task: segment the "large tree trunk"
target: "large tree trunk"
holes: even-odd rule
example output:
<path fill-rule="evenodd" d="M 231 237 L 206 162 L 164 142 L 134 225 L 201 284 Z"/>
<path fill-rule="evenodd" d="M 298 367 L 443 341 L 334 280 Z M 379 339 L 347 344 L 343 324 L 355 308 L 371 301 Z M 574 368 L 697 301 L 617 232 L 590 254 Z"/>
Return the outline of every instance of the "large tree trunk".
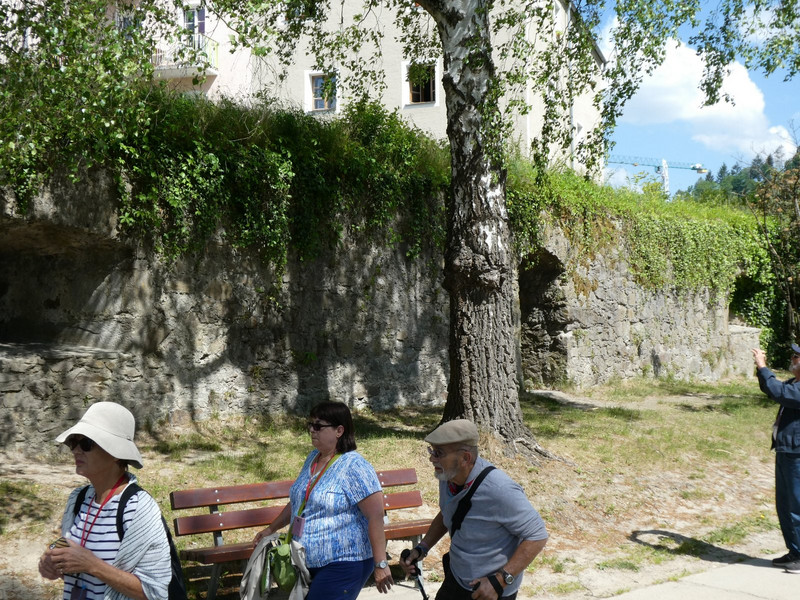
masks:
<path fill-rule="evenodd" d="M 532 437 L 522 421 L 518 392 L 518 312 L 515 308 L 516 296 L 514 257 L 505 201 L 505 174 L 500 167 L 496 137 L 489 135 L 491 92 L 494 70 L 489 32 L 489 17 L 486 4 L 475 0 L 448 1 L 446 10 L 431 12 L 437 22 L 443 48 L 448 131 L 451 148 L 452 184 L 448 207 L 448 235 L 445 260 L 445 286 L 450 295 L 450 378 L 443 420 L 466 418 L 496 433 L 506 441 Z"/>

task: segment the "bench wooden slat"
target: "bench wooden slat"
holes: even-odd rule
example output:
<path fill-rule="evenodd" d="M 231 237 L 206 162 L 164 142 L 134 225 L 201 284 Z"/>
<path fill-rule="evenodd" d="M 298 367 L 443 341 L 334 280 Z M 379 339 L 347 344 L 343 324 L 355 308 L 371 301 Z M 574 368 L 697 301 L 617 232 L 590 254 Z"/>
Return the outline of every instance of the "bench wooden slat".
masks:
<path fill-rule="evenodd" d="M 235 544 L 228 544 L 221 546 L 187 549 L 180 552 L 181 559 L 199 562 L 203 564 L 212 564 L 243 560 L 248 560 L 253 551 L 255 546 L 250 542 Z"/>
<path fill-rule="evenodd" d="M 280 505 L 258 508 L 208 514 L 174 518 L 174 530 L 176 536 L 190 535 L 201 533 L 209 533 L 234 529 L 257 527 L 267 527 L 280 513 L 285 506 Z"/>
<path fill-rule="evenodd" d="M 377 474 L 382 487 L 388 487 L 404 485 L 413 485 L 417 483 L 416 469 L 412 468 L 407 469 L 391 470 L 383 471 L 385 470 L 376 471 Z"/>
<path fill-rule="evenodd" d="M 392 522 L 384 524 L 385 535 L 387 540 L 394 540 L 412 538 L 419 536 L 423 536 L 428 530 L 431 523 L 431 519 L 418 520 L 392 523 Z"/>
<path fill-rule="evenodd" d="M 423 505 L 421 494 L 418 490 L 411 490 L 411 491 L 388 493 L 390 494 L 384 494 L 384 511 L 389 510 L 420 507 Z"/>
<path fill-rule="evenodd" d="M 295 480 L 281 480 L 279 481 L 233 486 L 222 486 L 214 488 L 193 489 L 174 491 L 170 493 L 170 499 L 172 510 L 180 509 L 204 507 L 252 501 L 259 501 L 279 499 L 288 497 L 290 488 Z"/>
<path fill-rule="evenodd" d="M 195 561 L 205 564 L 210 564 L 242 560 L 248 559 L 253 552 L 253 543 L 241 543 L 239 544 L 227 544 L 223 546 L 187 549 L 180 552 L 181 559 Z M 430 519 L 422 519 L 413 521 L 385 524 L 386 540 L 396 540 L 425 535 L 430 525 Z"/>

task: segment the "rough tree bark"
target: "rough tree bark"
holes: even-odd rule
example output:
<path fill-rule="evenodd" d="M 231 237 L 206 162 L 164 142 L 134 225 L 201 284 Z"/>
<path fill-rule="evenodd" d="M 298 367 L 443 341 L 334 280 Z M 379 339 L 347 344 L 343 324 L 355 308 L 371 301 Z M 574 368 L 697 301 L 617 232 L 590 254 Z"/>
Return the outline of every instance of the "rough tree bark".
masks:
<path fill-rule="evenodd" d="M 515 278 L 516 269 L 505 195 L 505 173 L 500 164 L 498 136 L 490 131 L 493 112 L 492 84 L 495 76 L 487 5 L 480 0 L 449 0 L 445 2 L 421 2 L 436 21 L 442 45 L 444 64 L 443 84 L 446 92 L 447 128 L 451 151 L 452 182 L 447 212 L 448 234 L 445 255 L 445 286 L 450 296 L 450 377 L 443 421 L 465 417 L 487 430 L 493 431 L 510 446 L 523 450 L 518 444 L 543 453 L 524 424 L 519 403 L 518 372 L 519 350 Z"/>

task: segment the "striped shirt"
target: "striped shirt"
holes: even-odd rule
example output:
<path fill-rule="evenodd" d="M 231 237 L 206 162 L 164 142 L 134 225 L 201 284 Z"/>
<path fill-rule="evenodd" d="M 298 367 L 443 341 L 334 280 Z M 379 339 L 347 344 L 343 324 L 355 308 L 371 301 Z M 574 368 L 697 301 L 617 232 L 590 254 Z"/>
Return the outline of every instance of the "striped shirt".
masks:
<path fill-rule="evenodd" d="M 154 499 L 144 491 L 139 491 L 128 500 L 123 517 L 123 541 L 119 540 L 116 528 L 116 518 L 119 501 L 119 495 L 109 500 L 100 512 L 85 542 L 86 547 L 115 568 L 132 573 L 141 581 L 144 593 L 149 600 L 168 600 L 168 588 L 172 575 L 169 546 L 162 520 L 160 508 Z M 74 508 L 80 488 L 75 489 L 70 495 L 62 520 L 61 532 L 64 537 L 80 543 L 87 517 L 91 526 L 99 505 L 94 503 L 95 489 L 90 485 L 76 516 Z M 87 592 L 86 600 L 124 600 L 126 596 L 97 579 L 86 574 L 64 575 L 64 600 L 69 600 L 74 586 L 85 587 Z M 137 481 L 133 474 L 127 474 L 131 483 Z"/>
<path fill-rule="evenodd" d="M 120 544 L 116 523 L 120 494 L 115 495 L 99 511 L 99 504 L 95 501 L 94 494 L 87 493 L 70 530 L 64 537 L 80 544 L 84 539 L 84 546 L 107 563 L 112 564 L 119 550 Z M 94 576 L 84 573 L 75 575 L 64 575 L 64 600 L 69 600 L 74 586 L 86 589 L 86 600 L 102 600 L 106 590 L 106 584 Z M 123 516 L 123 531 L 127 530 L 138 505 L 138 494 L 134 494 L 126 504 Z"/>
<path fill-rule="evenodd" d="M 380 483 L 373 466 L 356 451 L 351 451 L 340 456 L 321 477 L 313 489 L 305 506 L 303 514 L 306 519 L 302 536 L 298 541 L 306 548 L 306 563 L 309 568 L 318 568 L 335 561 L 360 561 L 374 557 L 368 535 L 368 521 L 358 507 L 358 503 L 374 493 L 381 491 Z M 319 452 L 315 450 L 308 455 L 301 471 L 291 489 L 290 496 L 294 516 L 302 503 L 311 474 L 309 468 Z"/>

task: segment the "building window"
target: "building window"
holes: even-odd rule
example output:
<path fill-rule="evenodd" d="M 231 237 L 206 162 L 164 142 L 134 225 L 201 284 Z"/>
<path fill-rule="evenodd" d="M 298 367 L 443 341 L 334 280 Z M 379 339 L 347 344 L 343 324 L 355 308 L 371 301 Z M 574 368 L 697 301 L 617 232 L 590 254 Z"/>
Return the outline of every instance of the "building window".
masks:
<path fill-rule="evenodd" d="M 132 9 L 125 10 L 117 10 L 115 14 L 115 21 L 117 29 L 127 37 L 131 37 L 130 33 L 135 30 L 140 28 L 141 22 L 139 18 Z"/>
<path fill-rule="evenodd" d="M 429 64 L 427 65 L 412 65 L 408 67 L 409 104 L 432 103 L 436 103 L 436 73 L 435 64 Z"/>
<path fill-rule="evenodd" d="M 331 111 L 336 109 L 336 100 L 335 77 L 319 74 L 313 74 L 311 77 L 311 95 L 312 99 L 311 106 L 311 110 L 316 111 Z"/>
<path fill-rule="evenodd" d="M 197 50 L 205 50 L 205 8 L 199 7 L 187 8 L 184 12 L 184 28 L 186 32 L 187 45 Z"/>

